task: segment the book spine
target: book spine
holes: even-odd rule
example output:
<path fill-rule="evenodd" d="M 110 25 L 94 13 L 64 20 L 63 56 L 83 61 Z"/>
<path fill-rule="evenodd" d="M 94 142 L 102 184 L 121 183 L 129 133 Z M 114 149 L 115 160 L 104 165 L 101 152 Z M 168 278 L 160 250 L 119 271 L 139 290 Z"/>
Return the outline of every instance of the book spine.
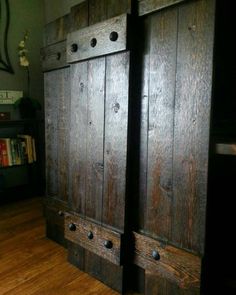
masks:
<path fill-rule="evenodd" d="M 9 165 L 8 159 L 7 148 L 6 140 L 5 139 L 1 139 L 2 149 L 1 147 L 2 153 L 2 161 L 3 167 L 5 167 Z"/>

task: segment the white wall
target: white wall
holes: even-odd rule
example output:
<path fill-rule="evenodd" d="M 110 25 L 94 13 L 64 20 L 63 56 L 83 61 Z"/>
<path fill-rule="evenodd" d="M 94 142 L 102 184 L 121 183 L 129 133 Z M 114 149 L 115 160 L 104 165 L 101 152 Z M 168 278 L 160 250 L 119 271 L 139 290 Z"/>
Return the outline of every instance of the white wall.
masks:
<path fill-rule="evenodd" d="M 84 1 L 85 0 L 44 0 L 45 10 L 45 23 L 47 23 L 51 22 L 60 17 L 68 13 L 69 13 L 71 7 Z"/>

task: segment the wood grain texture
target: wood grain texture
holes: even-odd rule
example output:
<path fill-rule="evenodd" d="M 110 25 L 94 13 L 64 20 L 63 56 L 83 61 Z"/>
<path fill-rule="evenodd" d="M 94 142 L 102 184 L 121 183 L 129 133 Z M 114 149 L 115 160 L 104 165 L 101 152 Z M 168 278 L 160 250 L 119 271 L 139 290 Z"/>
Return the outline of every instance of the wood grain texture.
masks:
<path fill-rule="evenodd" d="M 181 2 L 185 1 L 187 0 L 138 0 L 138 6 L 139 16 L 142 16 L 147 14 L 152 13 L 167 7 Z"/>
<path fill-rule="evenodd" d="M 105 286 L 90 276 L 80 271 L 71 265 L 66 260 L 66 250 L 45 237 L 45 225 L 42 213 L 42 206 L 40 198 L 36 198 L 22 201 L 0 207 L 0 217 L 1 221 L 0 228 L 0 276 L 1 280 L 0 291 L 1 295 L 14 295 L 23 294 L 27 295 L 74 294 L 80 292 L 85 295 L 91 294 L 110 295 L 118 295 L 118 293 Z"/>
<path fill-rule="evenodd" d="M 48 24 L 44 27 L 44 46 L 47 46 L 61 41 L 66 40 L 66 36 L 69 31 L 70 22 L 70 18 L 69 14 L 59 18 L 56 20 Z"/>
<path fill-rule="evenodd" d="M 125 52 L 107 57 L 106 64 L 106 91 L 105 114 L 105 130 L 104 163 L 104 189 L 103 212 L 103 223 L 122 230 L 124 229 L 125 209 L 126 179 L 127 140 L 128 124 L 128 112 L 129 90 L 129 52 Z"/>
<path fill-rule="evenodd" d="M 157 276 L 168 280 L 174 283 L 183 289 L 200 288 L 200 282 L 201 260 L 199 257 L 190 253 L 150 238 L 148 237 L 134 232 L 135 254 L 134 259 L 134 263 Z M 160 260 L 155 260 L 152 256 L 152 251 L 157 251 L 160 256 Z"/>
<path fill-rule="evenodd" d="M 171 221 L 172 193 L 173 133 L 174 109 L 176 62 L 177 19 L 177 12 L 175 8 L 159 13 L 150 17 L 150 47 L 149 82 L 149 95 L 148 118 L 148 142 L 147 177 L 148 181 L 147 186 L 147 202 L 145 226 L 146 231 L 168 240 L 171 235 Z"/>
<path fill-rule="evenodd" d="M 41 53 L 42 67 L 43 71 L 47 71 L 62 68 L 68 66 L 68 65 L 66 62 L 66 41 L 61 41 L 61 42 L 50 45 L 41 49 Z"/>
<path fill-rule="evenodd" d="M 73 215 L 68 213 L 65 217 L 65 237 L 69 240 L 73 242 L 78 244 L 84 248 L 106 259 L 115 264 L 120 265 L 121 263 L 121 234 L 117 232 L 108 229 L 93 222 L 88 221 L 79 217 L 80 216 Z M 111 241 L 113 245 L 111 249 L 107 249 L 104 245 L 105 241 Z M 76 225 L 76 230 L 72 232 L 69 228 L 70 223 Z M 94 238 L 90 239 L 88 237 L 88 233 L 92 232 Z"/>
<path fill-rule="evenodd" d="M 88 112 L 87 125 L 88 123 L 87 132 L 87 175 L 86 198 L 86 216 L 101 222 L 102 217 L 103 179 L 103 154 L 104 146 L 103 148 L 104 122 L 104 107 L 105 85 L 105 58 L 103 57 L 92 60 L 88 62 L 88 95 L 87 102 Z"/>
<path fill-rule="evenodd" d="M 46 187 L 47 195 L 58 196 L 58 155 L 57 151 L 58 135 L 58 98 L 60 95 L 60 91 L 59 87 L 56 87 L 58 81 L 61 75 L 60 69 L 59 72 L 55 72 L 45 73 L 44 77 L 45 93 L 45 135 L 46 157 L 46 177 L 47 185 Z"/>
<path fill-rule="evenodd" d="M 236 155 L 236 144 L 234 143 L 219 143 L 215 144 L 215 152 L 216 154 L 225 155 Z"/>
<path fill-rule="evenodd" d="M 127 49 L 127 16 L 126 14 L 113 18 L 105 21 L 71 33 L 67 37 L 67 62 L 70 63 L 83 60 L 90 58 L 122 51 Z M 111 41 L 109 37 L 111 32 L 118 32 L 118 37 L 116 41 Z M 78 48 L 76 52 L 71 52 L 71 45 L 76 44 Z M 95 47 L 91 46 L 91 40 L 96 38 L 96 43 Z"/>
<path fill-rule="evenodd" d="M 69 202 L 70 206 L 74 211 L 79 213 L 85 216 L 86 188 L 87 162 L 86 164 L 87 156 L 87 144 L 86 140 L 87 126 L 87 97 L 88 93 L 87 74 L 88 66 L 86 61 L 82 63 L 73 65 L 70 70 L 71 74 L 71 118 L 70 141 L 70 157 L 69 161 L 70 165 L 70 197 Z"/>
<path fill-rule="evenodd" d="M 105 21 L 107 18 L 107 0 L 89 0 L 89 24 L 90 26 L 95 24 L 99 22 Z"/>
<path fill-rule="evenodd" d="M 215 1 L 210 0 L 208 1 L 199 1 L 187 3 L 179 8 L 178 46 L 177 61 L 176 91 L 175 110 L 174 135 L 173 172 L 173 190 L 174 194 L 172 232 L 172 241 L 181 247 L 190 249 L 200 253 L 204 252 L 205 221 L 207 190 L 208 156 L 210 120 L 212 73 L 214 18 L 215 9 L 214 4 Z"/>
<path fill-rule="evenodd" d="M 107 2 L 107 18 L 115 17 L 116 16 L 126 13 L 130 14 L 132 10 L 132 5 L 131 0 L 118 0 L 120 1 L 112 0 L 106 0 Z"/>
<path fill-rule="evenodd" d="M 88 26 L 89 17 L 88 8 L 89 2 L 90 1 L 86 0 L 77 5 L 72 7 L 70 13 L 70 25 L 69 32 L 77 31 L 78 30 L 87 26 Z"/>

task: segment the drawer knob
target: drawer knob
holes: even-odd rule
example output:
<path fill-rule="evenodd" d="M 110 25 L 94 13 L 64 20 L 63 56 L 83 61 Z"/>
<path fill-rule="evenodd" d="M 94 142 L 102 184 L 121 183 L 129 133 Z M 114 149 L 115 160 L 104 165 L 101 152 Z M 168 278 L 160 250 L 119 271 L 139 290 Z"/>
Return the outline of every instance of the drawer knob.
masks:
<path fill-rule="evenodd" d="M 113 247 L 113 243 L 109 240 L 106 240 L 104 244 L 104 245 L 107 249 L 111 249 Z"/>
<path fill-rule="evenodd" d="M 71 231 L 75 231 L 76 229 L 76 225 L 74 223 L 70 223 L 69 226 L 69 230 Z"/>
<path fill-rule="evenodd" d="M 62 211 L 60 210 L 59 209 L 58 214 L 59 216 L 63 216 L 64 215 Z"/>
<path fill-rule="evenodd" d="M 109 37 L 111 41 L 115 42 L 116 40 L 117 42 L 118 37 L 118 33 L 114 31 L 112 32 L 111 32 Z"/>
<path fill-rule="evenodd" d="M 152 256 L 154 259 L 155 260 L 160 260 L 160 253 L 159 255 L 158 251 L 154 250 L 152 252 Z"/>
<path fill-rule="evenodd" d="M 73 53 L 77 52 L 78 48 L 78 45 L 75 43 L 72 44 L 70 49 L 72 53 Z"/>
<path fill-rule="evenodd" d="M 92 240 L 93 238 L 93 233 L 90 231 L 89 231 L 87 236 L 88 238 L 88 239 Z"/>
<path fill-rule="evenodd" d="M 97 39 L 96 38 L 92 38 L 90 42 L 91 47 L 95 47 L 97 43 Z"/>

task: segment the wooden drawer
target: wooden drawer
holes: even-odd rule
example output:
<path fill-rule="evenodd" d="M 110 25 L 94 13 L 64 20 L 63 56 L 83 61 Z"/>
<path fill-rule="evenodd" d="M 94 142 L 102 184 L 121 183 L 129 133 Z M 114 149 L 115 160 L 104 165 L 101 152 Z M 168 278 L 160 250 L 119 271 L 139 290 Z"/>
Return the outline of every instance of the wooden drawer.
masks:
<path fill-rule="evenodd" d="M 93 222 L 84 219 L 76 215 L 66 214 L 65 217 L 65 238 L 75 243 L 92 252 L 117 265 L 121 265 L 121 254 L 122 238 L 122 234 L 119 233 L 106 228 Z"/>

